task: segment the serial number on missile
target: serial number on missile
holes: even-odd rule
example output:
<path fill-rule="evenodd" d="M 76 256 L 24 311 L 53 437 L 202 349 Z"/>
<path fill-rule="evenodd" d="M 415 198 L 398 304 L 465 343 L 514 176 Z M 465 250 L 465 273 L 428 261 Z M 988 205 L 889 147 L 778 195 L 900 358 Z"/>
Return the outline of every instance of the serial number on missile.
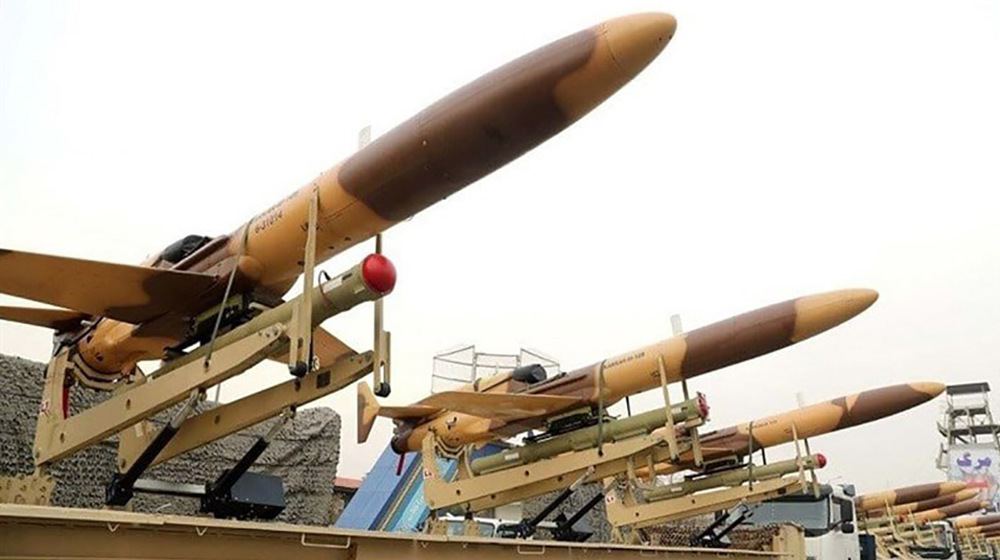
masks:
<path fill-rule="evenodd" d="M 258 234 L 276 223 L 284 217 L 283 211 L 285 203 L 295 197 L 298 193 L 293 193 L 270 207 L 253 220 L 253 233 Z"/>
<path fill-rule="evenodd" d="M 604 367 L 606 370 L 632 361 L 640 358 L 644 357 L 645 353 L 644 351 L 640 351 L 619 357 L 605 363 Z"/>

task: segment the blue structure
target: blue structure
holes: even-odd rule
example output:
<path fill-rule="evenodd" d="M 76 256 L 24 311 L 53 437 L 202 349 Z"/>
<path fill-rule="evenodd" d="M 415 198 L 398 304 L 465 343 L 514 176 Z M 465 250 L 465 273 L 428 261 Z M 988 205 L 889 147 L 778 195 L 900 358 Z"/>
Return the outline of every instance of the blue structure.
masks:
<path fill-rule="evenodd" d="M 423 471 L 419 452 L 408 453 L 404 456 L 401 472 L 397 474 L 399 456 L 388 446 L 382 453 L 358 490 L 350 500 L 335 524 L 336 528 L 405 532 L 415 532 L 420 530 L 430 511 L 424 499 L 423 486 Z M 454 460 L 437 458 L 437 468 L 445 480 L 451 480 L 455 475 L 457 464 Z M 499 446 L 487 445 L 472 456 L 490 455 L 500 450 Z"/>

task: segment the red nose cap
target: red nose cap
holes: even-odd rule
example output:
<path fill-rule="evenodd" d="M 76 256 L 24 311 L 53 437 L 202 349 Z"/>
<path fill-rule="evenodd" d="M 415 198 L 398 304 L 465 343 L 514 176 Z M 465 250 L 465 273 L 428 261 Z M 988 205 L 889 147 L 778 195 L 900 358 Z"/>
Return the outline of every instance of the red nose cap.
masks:
<path fill-rule="evenodd" d="M 707 400 L 704 394 L 699 392 L 696 397 L 697 401 L 697 405 L 703 419 L 707 419 L 709 415 L 710 408 L 707 402 Z"/>
<path fill-rule="evenodd" d="M 827 458 L 822 454 L 816 454 L 816 463 L 819 468 L 823 468 L 826 466 L 827 462 Z"/>
<path fill-rule="evenodd" d="M 373 290 L 383 295 L 390 293 L 394 288 L 396 281 L 396 271 L 394 266 L 391 261 L 384 256 L 379 254 L 370 254 L 363 260 L 361 270 L 364 281 Z"/>

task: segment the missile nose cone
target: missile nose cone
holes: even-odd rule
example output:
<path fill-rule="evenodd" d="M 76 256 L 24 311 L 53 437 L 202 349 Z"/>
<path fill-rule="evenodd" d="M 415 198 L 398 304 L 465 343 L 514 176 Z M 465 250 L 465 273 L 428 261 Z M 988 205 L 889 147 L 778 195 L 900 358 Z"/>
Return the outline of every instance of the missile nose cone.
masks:
<path fill-rule="evenodd" d="M 672 37 L 676 28 L 676 21 L 673 16 L 661 13 L 644 13 L 626 16 L 606 21 L 588 30 L 584 35 L 590 34 L 594 43 L 583 65 L 568 73 L 553 88 L 553 97 L 568 122 L 574 122 L 592 110 L 616 92 L 646 67 L 666 46 Z"/>
<path fill-rule="evenodd" d="M 845 411 L 838 425 L 838 429 L 855 426 L 899 413 L 924 403 L 937 396 L 944 387 L 936 383 L 911 383 L 880 388 L 864 392 L 834 401 L 840 406 L 844 407 Z"/>
<path fill-rule="evenodd" d="M 910 384 L 914 389 L 928 395 L 928 400 L 940 395 L 944 391 L 946 387 L 944 384 L 936 382 L 917 382 Z M 963 483 L 962 488 L 966 487 Z"/>
<path fill-rule="evenodd" d="M 625 81 L 630 80 L 649 64 L 664 48 L 674 35 L 677 23 L 673 16 L 663 13 L 645 13 L 626 16 L 605 22 L 601 25 L 607 45 L 616 64 L 622 73 Z"/>
<path fill-rule="evenodd" d="M 799 342 L 843 323 L 859 314 L 870 307 L 878 298 L 878 292 L 868 289 L 848 289 L 807 296 L 800 298 L 795 302 L 796 316 L 794 330 L 791 338 L 793 342 Z"/>

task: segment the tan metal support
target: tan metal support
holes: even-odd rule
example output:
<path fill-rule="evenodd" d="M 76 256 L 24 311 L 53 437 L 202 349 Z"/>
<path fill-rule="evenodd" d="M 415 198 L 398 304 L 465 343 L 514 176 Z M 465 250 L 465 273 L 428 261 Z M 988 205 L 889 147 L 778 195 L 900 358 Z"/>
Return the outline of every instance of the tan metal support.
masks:
<path fill-rule="evenodd" d="M 286 408 L 296 408 L 346 387 L 365 376 L 372 368 L 372 352 L 364 352 L 338 361 L 330 366 L 311 372 L 301 379 L 293 379 L 224 405 L 219 406 L 190 418 L 183 424 L 167 446 L 154 460 L 151 467 L 201 446 L 279 415 Z M 120 470 L 126 470 L 155 437 L 155 430 L 140 430 L 136 427 L 122 431 L 118 453 Z"/>
<path fill-rule="evenodd" d="M 759 481 L 752 490 L 749 486 L 741 486 L 653 502 L 628 504 L 622 499 L 606 500 L 606 512 L 609 523 L 614 527 L 630 526 L 633 530 L 730 508 L 742 502 L 757 502 L 775 498 L 785 494 L 800 491 L 806 487 L 806 482 L 795 475 L 771 480 Z"/>
<path fill-rule="evenodd" d="M 689 429 L 690 443 L 694 465 L 701 468 L 704 464 L 704 458 L 701 445 L 699 432 L 695 429 Z M 688 400 L 690 399 L 688 386 L 686 378 L 681 381 L 684 399 Z"/>
<path fill-rule="evenodd" d="M 40 415 L 39 427 L 36 433 L 36 465 L 42 465 L 65 457 L 102 440 L 185 399 L 194 388 L 204 390 L 243 372 L 272 354 L 281 343 L 285 329 L 283 325 L 276 324 L 216 350 L 207 371 L 200 360 L 192 360 L 165 375 L 147 381 L 67 419 L 58 418 L 61 414 Z"/>
<path fill-rule="evenodd" d="M 670 453 L 670 457 L 672 461 L 676 461 L 679 456 L 678 443 L 677 443 L 675 427 L 673 418 L 671 414 L 666 414 L 666 424 L 667 432 L 666 439 Z M 672 406 L 670 399 L 666 373 L 666 368 L 662 354 L 658 354 L 657 357 L 659 374 L 663 397 L 666 409 L 670 410 Z"/>
<path fill-rule="evenodd" d="M 585 479 L 587 483 L 626 472 L 630 458 L 643 458 L 642 454 L 651 453 L 656 463 L 670 459 L 662 428 L 651 434 L 614 442 L 605 443 L 602 456 L 596 448 L 582 450 L 503 470 L 447 482 L 443 480 L 436 466 L 437 447 L 432 434 L 423 440 L 422 452 L 425 498 L 430 509 L 440 509 L 456 506 L 475 512 L 541 495 L 551 491 L 564 489 L 593 466 L 595 471 Z"/>
<path fill-rule="evenodd" d="M 313 369 L 312 350 L 312 302 L 314 278 L 318 221 L 319 190 L 314 189 L 309 201 L 306 243 L 304 253 L 303 292 L 293 312 L 292 320 L 289 325 L 290 344 L 289 349 L 289 369 L 296 377 L 301 377 Z"/>

